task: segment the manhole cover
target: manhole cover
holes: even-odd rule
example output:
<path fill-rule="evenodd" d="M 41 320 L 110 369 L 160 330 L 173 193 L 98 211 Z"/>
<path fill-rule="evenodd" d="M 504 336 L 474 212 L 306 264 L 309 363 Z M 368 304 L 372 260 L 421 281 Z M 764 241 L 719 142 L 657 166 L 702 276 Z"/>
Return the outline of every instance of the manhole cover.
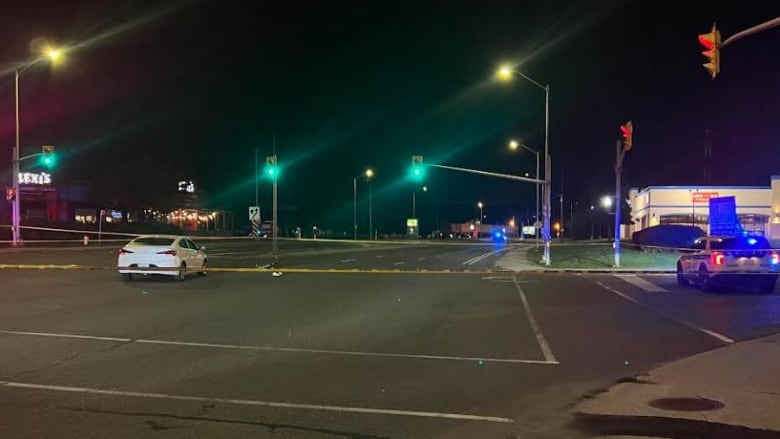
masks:
<path fill-rule="evenodd" d="M 652 407 L 665 410 L 678 411 L 703 411 L 716 410 L 724 407 L 724 404 L 718 401 L 703 398 L 681 397 L 677 397 L 673 398 L 661 398 L 653 400 L 648 404 Z"/>

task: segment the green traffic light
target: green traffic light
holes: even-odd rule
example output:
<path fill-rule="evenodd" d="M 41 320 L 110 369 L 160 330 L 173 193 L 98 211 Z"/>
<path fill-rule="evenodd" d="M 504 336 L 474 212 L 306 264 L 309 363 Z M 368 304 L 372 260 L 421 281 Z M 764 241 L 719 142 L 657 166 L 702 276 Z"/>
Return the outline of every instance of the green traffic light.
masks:
<path fill-rule="evenodd" d="M 49 168 L 53 168 L 56 164 L 56 156 L 53 154 L 43 154 L 38 162 L 45 167 Z"/>
<path fill-rule="evenodd" d="M 270 166 L 266 168 L 266 173 L 270 178 L 274 179 L 278 177 L 279 172 L 277 167 L 275 166 Z"/>
<path fill-rule="evenodd" d="M 421 181 L 424 177 L 424 169 L 420 166 L 416 165 L 412 167 L 411 171 L 411 175 L 414 180 Z"/>

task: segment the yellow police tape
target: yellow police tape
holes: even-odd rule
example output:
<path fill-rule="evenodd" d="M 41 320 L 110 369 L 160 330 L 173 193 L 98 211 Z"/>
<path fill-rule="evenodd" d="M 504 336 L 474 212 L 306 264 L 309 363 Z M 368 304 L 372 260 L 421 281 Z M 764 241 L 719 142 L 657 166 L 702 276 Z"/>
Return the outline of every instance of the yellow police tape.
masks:
<path fill-rule="evenodd" d="M 459 270 L 439 269 L 435 270 L 425 269 L 412 270 L 390 269 L 342 269 L 320 268 L 266 268 L 244 267 L 234 267 L 216 268 L 212 267 L 207 270 L 213 272 L 260 273 L 271 273 L 277 271 L 287 273 L 315 273 L 348 274 L 460 274 L 480 274 L 505 272 L 498 270 Z M 42 270 L 116 270 L 116 267 L 102 267 L 68 264 L 0 264 L 0 269 L 13 270 L 37 269 Z"/>

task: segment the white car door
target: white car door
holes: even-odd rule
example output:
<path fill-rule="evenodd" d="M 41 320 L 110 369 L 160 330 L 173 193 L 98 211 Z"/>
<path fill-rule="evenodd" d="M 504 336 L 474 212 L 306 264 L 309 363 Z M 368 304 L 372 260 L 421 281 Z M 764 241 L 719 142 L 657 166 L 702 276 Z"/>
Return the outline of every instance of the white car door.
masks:
<path fill-rule="evenodd" d="M 187 238 L 180 238 L 177 243 L 177 251 L 180 256 L 181 261 L 185 263 L 189 271 L 193 267 L 192 262 L 192 251 L 187 243 Z"/>
<path fill-rule="evenodd" d="M 192 241 L 190 239 L 186 239 L 186 242 L 189 248 L 191 257 L 190 262 L 188 262 L 188 266 L 195 268 L 202 268 L 203 262 L 203 255 L 196 244 Z"/>

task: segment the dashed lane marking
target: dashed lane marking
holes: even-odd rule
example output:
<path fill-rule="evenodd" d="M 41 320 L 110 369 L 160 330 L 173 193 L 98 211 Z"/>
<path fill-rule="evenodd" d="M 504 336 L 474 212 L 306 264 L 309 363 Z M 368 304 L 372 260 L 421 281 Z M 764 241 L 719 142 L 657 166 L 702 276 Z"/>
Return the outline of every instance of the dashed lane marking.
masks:
<path fill-rule="evenodd" d="M 399 261 L 392 264 L 395 266 L 403 265 L 406 263 L 403 261 Z"/>
<path fill-rule="evenodd" d="M 636 275 L 632 274 L 614 274 L 614 276 L 645 291 L 650 292 L 668 292 L 670 291 L 659 286 Z"/>

